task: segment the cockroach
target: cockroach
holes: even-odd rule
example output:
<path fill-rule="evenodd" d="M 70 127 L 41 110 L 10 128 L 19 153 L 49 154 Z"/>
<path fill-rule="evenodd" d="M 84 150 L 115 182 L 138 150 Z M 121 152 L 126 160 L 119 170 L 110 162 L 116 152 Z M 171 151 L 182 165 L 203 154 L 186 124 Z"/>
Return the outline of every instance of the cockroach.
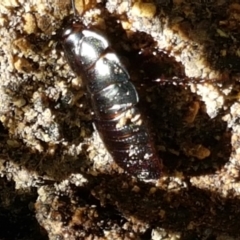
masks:
<path fill-rule="evenodd" d="M 81 17 L 77 12 L 74 1 L 71 1 L 74 14 L 68 19 L 68 24 L 62 27 L 60 41 L 68 63 L 77 76 L 81 77 L 91 104 L 94 114 L 94 124 L 106 148 L 117 164 L 129 174 L 144 179 L 157 179 L 160 177 L 162 165 L 155 149 L 151 135 L 146 122 L 143 117 L 138 107 L 139 98 L 136 89 L 130 80 L 128 72 L 119 59 L 116 53 L 111 47 L 108 40 L 100 30 L 90 26 L 84 26 Z"/>

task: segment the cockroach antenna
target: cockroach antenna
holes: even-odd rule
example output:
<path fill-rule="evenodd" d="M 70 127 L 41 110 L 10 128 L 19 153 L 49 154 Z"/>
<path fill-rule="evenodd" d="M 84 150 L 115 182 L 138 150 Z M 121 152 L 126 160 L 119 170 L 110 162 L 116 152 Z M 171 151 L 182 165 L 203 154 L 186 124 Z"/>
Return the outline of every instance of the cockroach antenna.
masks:
<path fill-rule="evenodd" d="M 75 4 L 75 0 L 71 0 L 71 3 L 73 11 L 74 16 L 77 16 L 77 12 Z"/>

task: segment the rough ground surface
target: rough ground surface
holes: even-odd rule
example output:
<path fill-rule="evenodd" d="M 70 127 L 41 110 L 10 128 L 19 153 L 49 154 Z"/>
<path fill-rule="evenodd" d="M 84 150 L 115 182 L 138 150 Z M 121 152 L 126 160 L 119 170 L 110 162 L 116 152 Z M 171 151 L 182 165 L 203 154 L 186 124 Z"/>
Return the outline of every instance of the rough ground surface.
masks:
<path fill-rule="evenodd" d="M 128 68 L 133 81 L 139 92 L 142 108 L 149 120 L 149 124 L 154 134 L 159 155 L 163 159 L 164 169 L 161 179 L 155 182 L 144 182 L 125 175 L 108 155 L 92 126 L 92 114 L 79 79 L 74 76 L 65 61 L 56 34 L 64 19 L 71 12 L 70 5 L 66 0 L 2 0 L 0 4 L 0 153 L 0 240 L 17 239 L 170 239 L 232 240 L 240 238 L 240 178 L 239 174 L 240 162 L 240 104 L 239 100 L 240 50 L 240 1 L 209 1 L 159 0 L 155 2 L 141 2 L 114 0 L 97 3 L 93 1 L 85 6 L 84 21 L 86 25 L 91 24 L 96 25 L 104 31 Z M 82 8 L 77 1 L 78 9 Z"/>

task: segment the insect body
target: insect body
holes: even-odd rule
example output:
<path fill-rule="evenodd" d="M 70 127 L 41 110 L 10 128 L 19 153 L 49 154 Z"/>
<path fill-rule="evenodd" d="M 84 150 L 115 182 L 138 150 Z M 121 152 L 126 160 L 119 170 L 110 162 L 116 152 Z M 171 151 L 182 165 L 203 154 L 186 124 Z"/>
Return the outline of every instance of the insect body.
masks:
<path fill-rule="evenodd" d="M 63 28 L 61 39 L 62 46 L 69 64 L 74 72 L 81 77 L 88 93 L 95 116 L 95 125 L 105 146 L 117 164 L 130 174 L 140 178 L 151 179 L 156 179 L 160 176 L 161 170 L 161 164 L 158 158 L 147 127 L 137 106 L 139 100 L 137 92 L 134 86 L 129 80 L 129 74 L 119 59 L 117 55 L 111 48 L 108 41 L 101 32 L 90 27 L 86 27 L 81 23 L 81 19 L 76 15 L 69 20 L 69 25 Z"/>

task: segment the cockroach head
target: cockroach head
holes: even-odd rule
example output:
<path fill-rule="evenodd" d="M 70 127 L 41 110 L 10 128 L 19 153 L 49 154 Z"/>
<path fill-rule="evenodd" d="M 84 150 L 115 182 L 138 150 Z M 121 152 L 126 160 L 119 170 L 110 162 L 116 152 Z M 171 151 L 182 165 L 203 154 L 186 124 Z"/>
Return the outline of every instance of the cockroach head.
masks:
<path fill-rule="evenodd" d="M 61 39 L 61 41 L 65 41 L 63 40 L 67 38 L 73 33 L 80 32 L 84 29 L 84 24 L 83 26 L 82 20 L 79 16 L 73 15 L 71 15 L 71 16 L 64 19 L 63 22 L 60 32 L 59 36 Z"/>

